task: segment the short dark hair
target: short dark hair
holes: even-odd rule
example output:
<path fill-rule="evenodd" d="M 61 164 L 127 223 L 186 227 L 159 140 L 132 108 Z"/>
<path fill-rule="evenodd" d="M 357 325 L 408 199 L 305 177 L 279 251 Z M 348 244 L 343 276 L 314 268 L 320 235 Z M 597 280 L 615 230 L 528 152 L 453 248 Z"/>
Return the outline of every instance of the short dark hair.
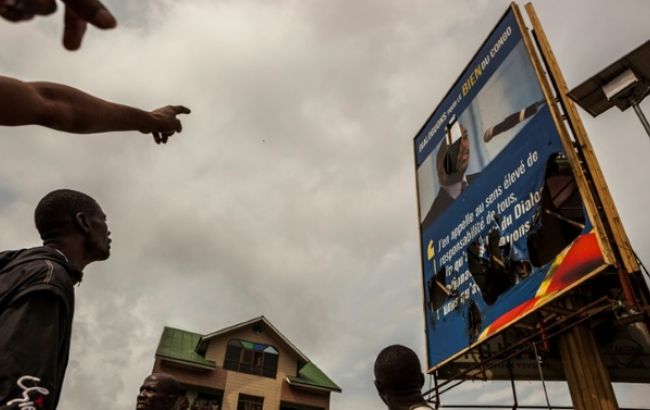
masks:
<path fill-rule="evenodd" d="M 407 347 L 400 345 L 392 345 L 383 349 L 378 355 L 374 365 L 374 370 L 375 378 L 386 391 L 396 391 L 415 388 L 420 389 L 422 386 L 422 372 L 419 360 L 414 351 Z"/>
<path fill-rule="evenodd" d="M 180 392 L 180 386 L 178 382 L 172 375 L 166 373 L 160 372 L 153 373 L 148 377 L 153 377 L 157 379 L 159 388 L 166 393 L 168 397 L 177 397 Z"/>
<path fill-rule="evenodd" d="M 100 212 L 100 208 L 97 202 L 90 196 L 81 192 L 70 189 L 59 189 L 51 192 L 44 196 L 39 202 L 34 213 L 35 224 L 41 238 L 44 242 L 48 241 L 70 232 L 74 226 L 73 222 L 77 213 L 82 212 L 89 216 L 95 216 Z"/>

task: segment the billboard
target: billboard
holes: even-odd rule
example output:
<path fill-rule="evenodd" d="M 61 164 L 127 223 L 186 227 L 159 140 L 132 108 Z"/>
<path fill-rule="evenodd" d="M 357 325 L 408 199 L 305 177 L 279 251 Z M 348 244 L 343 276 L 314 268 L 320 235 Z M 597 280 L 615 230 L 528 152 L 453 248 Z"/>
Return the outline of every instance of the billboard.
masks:
<path fill-rule="evenodd" d="M 606 267 L 601 238 L 587 212 L 556 124 L 542 89 L 514 12 L 511 7 L 503 17 L 414 139 L 419 212 L 424 304 L 428 367 L 432 371 L 490 338 Z"/>

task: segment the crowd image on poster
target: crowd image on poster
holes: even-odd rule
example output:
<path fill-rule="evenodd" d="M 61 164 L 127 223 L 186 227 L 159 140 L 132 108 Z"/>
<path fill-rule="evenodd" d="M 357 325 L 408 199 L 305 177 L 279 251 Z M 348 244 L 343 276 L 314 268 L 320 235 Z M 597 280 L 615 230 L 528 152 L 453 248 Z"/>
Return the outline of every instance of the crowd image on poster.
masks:
<path fill-rule="evenodd" d="M 513 12 L 509 10 L 415 138 L 416 171 L 420 216 L 421 250 L 429 368 L 433 368 L 503 329 L 560 293 L 576 285 L 604 266 L 602 254 L 591 223 L 587 217 L 558 133 Z"/>

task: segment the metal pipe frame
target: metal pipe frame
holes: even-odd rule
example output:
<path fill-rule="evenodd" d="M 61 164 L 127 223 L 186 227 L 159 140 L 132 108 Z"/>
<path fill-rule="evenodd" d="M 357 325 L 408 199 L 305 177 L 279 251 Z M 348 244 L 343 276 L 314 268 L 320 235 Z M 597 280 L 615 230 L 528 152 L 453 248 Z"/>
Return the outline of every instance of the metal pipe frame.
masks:
<path fill-rule="evenodd" d="M 609 310 L 616 306 L 616 302 L 605 296 L 604 296 L 574 311 L 569 315 L 556 321 L 521 340 L 517 343 L 504 351 L 486 358 L 475 365 L 440 383 L 435 376 L 436 383 L 434 388 L 423 393 L 424 396 L 432 396 L 431 402 L 435 401 L 438 408 L 444 408 L 449 406 L 440 407 L 440 396 L 468 380 L 488 380 L 484 373 L 493 367 L 508 361 L 518 355 L 531 349 L 533 342 L 540 343 L 546 343 L 549 339 L 587 320 L 591 317 L 604 311 Z M 478 369 L 482 369 L 478 374 L 484 374 L 484 379 L 474 376 L 467 376 L 470 373 Z M 548 408 L 548 406 L 532 407 L 533 408 Z M 491 408 L 489 407 L 472 407 L 475 408 Z M 466 407 L 473 408 L 469 406 L 460 406 L 459 408 Z M 511 406 L 507 406 L 503 408 L 514 408 Z M 554 405 L 553 408 L 563 408 Z M 525 408 L 523 407 L 513 407 L 516 408 Z"/>
<path fill-rule="evenodd" d="M 632 100 L 631 104 L 635 112 L 649 137 L 650 137 L 650 125 L 648 121 L 636 100 Z"/>

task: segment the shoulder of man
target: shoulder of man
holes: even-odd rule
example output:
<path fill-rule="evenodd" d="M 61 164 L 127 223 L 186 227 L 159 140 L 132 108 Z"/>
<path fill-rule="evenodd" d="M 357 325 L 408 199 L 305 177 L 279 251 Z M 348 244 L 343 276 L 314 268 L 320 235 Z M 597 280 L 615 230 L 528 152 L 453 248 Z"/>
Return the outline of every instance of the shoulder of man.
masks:
<path fill-rule="evenodd" d="M 478 172 L 473 174 L 469 174 L 465 175 L 465 177 L 467 180 L 468 184 L 474 183 L 473 182 L 480 176 L 481 172 L 480 171 Z"/>
<path fill-rule="evenodd" d="M 6 306 L 12 302 L 32 292 L 41 291 L 49 291 L 63 298 L 67 306 L 71 303 L 74 297 L 73 285 L 80 280 L 81 273 L 70 266 L 63 255 L 53 249 L 45 247 L 34 248 L 0 253 L 0 306 Z"/>

